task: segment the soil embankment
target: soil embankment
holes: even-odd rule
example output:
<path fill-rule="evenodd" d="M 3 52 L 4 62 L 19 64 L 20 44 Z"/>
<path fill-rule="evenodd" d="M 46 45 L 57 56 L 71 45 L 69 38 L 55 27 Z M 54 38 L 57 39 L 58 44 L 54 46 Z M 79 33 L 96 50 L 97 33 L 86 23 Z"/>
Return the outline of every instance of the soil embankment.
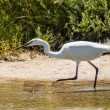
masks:
<path fill-rule="evenodd" d="M 26 60 L 22 61 L 14 62 L 4 62 L 4 61 L 0 63 L 0 78 L 3 79 L 7 79 L 14 80 L 12 79 L 22 80 L 20 79 L 27 80 L 38 80 L 42 81 L 46 80 L 48 81 L 52 80 L 56 80 L 60 78 L 68 78 L 73 77 L 75 76 L 75 72 L 76 66 L 74 61 L 65 60 L 50 58 L 48 56 L 36 55 L 36 57 L 35 59 L 31 59 L 26 55 L 22 55 L 21 57 Z M 107 56 L 103 56 L 92 61 L 99 69 L 98 81 L 106 82 L 106 81 L 110 83 L 110 56 L 106 55 Z M 79 72 L 77 81 L 81 82 L 88 81 L 94 81 L 95 75 L 95 69 L 87 62 L 81 62 L 79 68 Z"/>

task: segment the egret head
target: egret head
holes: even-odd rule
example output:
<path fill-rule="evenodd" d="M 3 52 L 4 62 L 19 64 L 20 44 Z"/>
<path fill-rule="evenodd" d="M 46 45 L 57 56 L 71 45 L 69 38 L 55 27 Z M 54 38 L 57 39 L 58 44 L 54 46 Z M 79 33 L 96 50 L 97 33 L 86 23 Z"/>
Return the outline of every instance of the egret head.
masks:
<path fill-rule="evenodd" d="M 31 40 L 26 43 L 20 47 L 16 48 L 18 49 L 23 47 L 27 47 L 39 45 L 42 45 L 43 40 L 38 38 L 35 38 Z"/>
<path fill-rule="evenodd" d="M 40 40 L 42 39 L 35 38 L 29 41 L 25 44 L 24 43 L 24 47 L 35 46 L 36 45 L 40 45 Z"/>

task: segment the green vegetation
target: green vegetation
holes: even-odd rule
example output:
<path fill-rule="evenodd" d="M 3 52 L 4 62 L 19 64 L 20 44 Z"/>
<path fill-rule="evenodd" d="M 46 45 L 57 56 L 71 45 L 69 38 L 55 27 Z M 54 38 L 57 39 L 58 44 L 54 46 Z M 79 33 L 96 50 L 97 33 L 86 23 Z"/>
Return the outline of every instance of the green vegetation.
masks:
<path fill-rule="evenodd" d="M 44 39 L 50 43 L 51 47 L 55 50 L 59 49 L 63 43 L 64 44 L 66 42 L 76 40 L 86 40 L 98 42 L 104 42 L 108 39 L 110 38 L 110 0 L 0 0 L 0 50 L 0 54 L 6 55 L 6 54 L 8 50 L 12 50 L 18 46 L 24 43 L 33 38 L 38 37 Z"/>

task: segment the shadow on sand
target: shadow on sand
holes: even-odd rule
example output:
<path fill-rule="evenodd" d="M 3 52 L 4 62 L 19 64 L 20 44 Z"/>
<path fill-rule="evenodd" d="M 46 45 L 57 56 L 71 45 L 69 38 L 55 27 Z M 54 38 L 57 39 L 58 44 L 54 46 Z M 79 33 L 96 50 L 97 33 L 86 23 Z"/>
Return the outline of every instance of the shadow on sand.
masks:
<path fill-rule="evenodd" d="M 73 92 L 106 92 L 110 91 L 110 89 L 86 89 L 82 90 L 76 90 Z"/>

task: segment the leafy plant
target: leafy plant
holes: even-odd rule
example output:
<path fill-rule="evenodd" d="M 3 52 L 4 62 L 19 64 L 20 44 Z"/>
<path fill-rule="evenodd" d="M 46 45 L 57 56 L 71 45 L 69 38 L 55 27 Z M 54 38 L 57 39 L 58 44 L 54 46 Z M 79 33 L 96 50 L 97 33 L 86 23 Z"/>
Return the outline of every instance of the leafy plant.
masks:
<path fill-rule="evenodd" d="M 0 38 L 1 42 L 5 42 L 4 41 L 8 42 L 10 46 L 5 49 L 3 44 L 2 43 L 3 49 L 0 50 L 0 51 L 6 54 L 8 50 L 13 50 L 17 47 L 35 37 L 41 38 L 45 40 L 50 43 L 51 47 L 55 50 L 56 50 L 60 49 L 62 45 L 66 42 L 78 40 L 85 40 L 99 42 L 104 42 L 108 39 L 110 38 L 110 1 L 108 0 L 0 0 Z"/>

